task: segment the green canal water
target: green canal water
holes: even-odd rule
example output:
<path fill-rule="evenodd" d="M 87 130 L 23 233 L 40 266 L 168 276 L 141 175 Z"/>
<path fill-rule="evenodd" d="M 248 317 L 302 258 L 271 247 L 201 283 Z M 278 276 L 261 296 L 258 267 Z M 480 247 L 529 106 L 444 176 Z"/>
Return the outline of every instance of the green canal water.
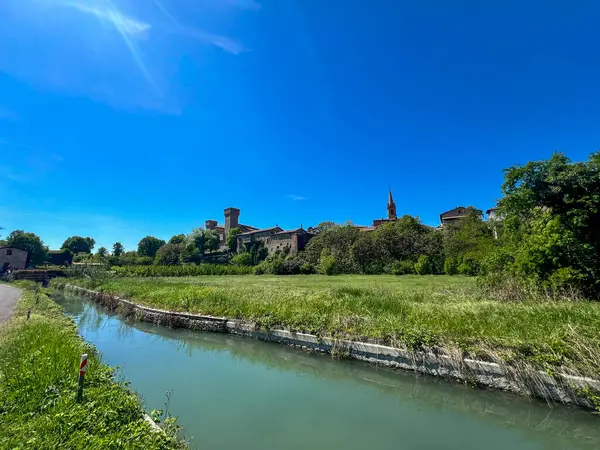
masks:
<path fill-rule="evenodd" d="M 448 450 L 495 450 L 600 449 L 600 417 L 572 408 L 538 402 L 499 392 L 475 389 L 425 376 L 379 368 L 358 362 L 336 361 L 325 355 L 313 355 L 283 346 L 224 334 L 202 333 L 166 328 L 145 323 L 129 323 L 78 297 L 67 296 L 56 299 L 76 321 L 82 335 L 99 349 L 106 364 L 119 367 L 119 377 L 127 380 L 142 397 L 148 409 L 164 409 L 167 392 L 172 392 L 168 410 L 177 417 L 192 447 L 204 450 L 236 449 L 253 450 L 333 449 Z"/>

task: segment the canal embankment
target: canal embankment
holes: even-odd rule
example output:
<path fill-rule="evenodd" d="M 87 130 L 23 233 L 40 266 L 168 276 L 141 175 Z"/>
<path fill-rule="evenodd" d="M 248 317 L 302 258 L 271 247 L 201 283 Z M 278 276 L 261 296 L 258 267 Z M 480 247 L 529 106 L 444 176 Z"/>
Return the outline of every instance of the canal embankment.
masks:
<path fill-rule="evenodd" d="M 506 361 L 489 361 L 467 358 L 459 353 L 440 348 L 428 351 L 423 349 L 406 349 L 382 344 L 369 339 L 355 340 L 280 329 L 267 329 L 254 322 L 236 319 L 158 309 L 135 302 L 111 293 L 100 292 L 68 284 L 59 284 L 60 289 L 87 297 L 109 309 L 135 319 L 176 328 L 186 328 L 194 330 L 234 334 L 329 354 L 339 357 L 360 360 L 376 365 L 412 371 L 485 387 L 502 390 L 555 402 L 575 405 L 590 409 L 598 408 L 597 395 L 600 390 L 599 379 L 554 371 L 539 370 L 524 364 L 511 364 Z"/>
<path fill-rule="evenodd" d="M 37 288 L 33 283 L 21 282 L 22 295 L 16 304 L 11 318 L 0 326 L 0 436 L 0 448 L 83 448 L 184 449 L 187 445 L 176 436 L 176 429 L 158 429 L 146 415 L 137 395 L 126 386 L 116 381 L 113 369 L 103 363 L 95 348 L 80 337 L 75 324 L 49 296 L 50 290 Z M 80 359 L 82 354 L 89 355 L 82 400 L 77 402 L 77 395 Z"/>

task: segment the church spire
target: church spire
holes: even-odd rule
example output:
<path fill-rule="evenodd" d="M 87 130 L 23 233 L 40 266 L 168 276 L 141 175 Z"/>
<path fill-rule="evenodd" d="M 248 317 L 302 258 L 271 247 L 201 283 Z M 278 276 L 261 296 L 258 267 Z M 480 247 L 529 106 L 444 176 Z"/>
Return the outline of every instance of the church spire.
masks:
<path fill-rule="evenodd" d="M 388 202 L 387 206 L 388 214 L 388 219 L 394 220 L 397 219 L 396 209 L 396 205 L 393 199 L 391 188 L 389 188 Z"/>

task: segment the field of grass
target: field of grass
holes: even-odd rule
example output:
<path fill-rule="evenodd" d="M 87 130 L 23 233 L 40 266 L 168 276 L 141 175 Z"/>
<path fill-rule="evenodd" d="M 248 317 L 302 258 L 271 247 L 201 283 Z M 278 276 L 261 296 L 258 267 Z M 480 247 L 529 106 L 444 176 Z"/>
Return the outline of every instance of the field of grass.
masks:
<path fill-rule="evenodd" d="M 487 298 L 479 291 L 473 278 L 440 276 L 309 276 L 264 276 L 157 278 L 117 278 L 104 281 L 94 289 L 121 295 L 142 304 L 163 309 L 244 319 L 258 323 L 262 328 L 281 328 L 318 334 L 359 339 L 372 338 L 388 344 L 411 348 L 436 347 L 459 349 L 473 356 L 488 358 L 491 348 L 496 358 L 499 354 L 505 359 L 524 357 L 542 367 L 568 366 L 581 372 L 598 371 L 596 356 L 600 351 L 600 303 L 580 301 L 546 301 L 504 302 Z M 588 355 L 582 355 L 581 348 L 585 348 Z M 86 285 L 82 280 L 74 284 Z"/>
<path fill-rule="evenodd" d="M 56 449 L 60 448 L 79 449 L 168 449 L 185 448 L 184 444 L 170 435 L 153 431 L 144 419 L 144 413 L 138 398 L 127 387 L 115 382 L 111 369 L 102 363 L 92 348 L 79 337 L 75 324 L 64 315 L 61 309 L 43 293 L 37 294 L 29 287 L 18 304 L 14 317 L 6 324 L 0 326 L 0 449 Z M 76 394 L 80 354 L 89 353 L 88 367 L 83 402 L 76 403 Z M 27 308 L 33 308 L 30 320 L 26 320 Z"/>

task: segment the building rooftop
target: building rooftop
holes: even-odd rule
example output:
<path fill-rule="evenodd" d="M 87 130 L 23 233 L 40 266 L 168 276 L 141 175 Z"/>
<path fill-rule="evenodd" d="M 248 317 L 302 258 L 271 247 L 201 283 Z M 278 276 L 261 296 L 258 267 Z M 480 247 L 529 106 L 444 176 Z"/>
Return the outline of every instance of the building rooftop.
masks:
<path fill-rule="evenodd" d="M 254 234 L 262 232 L 272 231 L 275 230 L 279 230 L 276 232 L 280 233 L 279 232 L 283 231 L 279 226 L 275 226 L 275 227 L 266 228 L 262 229 L 255 229 L 252 231 L 242 233 L 238 234 L 238 236 L 242 236 Z"/>

